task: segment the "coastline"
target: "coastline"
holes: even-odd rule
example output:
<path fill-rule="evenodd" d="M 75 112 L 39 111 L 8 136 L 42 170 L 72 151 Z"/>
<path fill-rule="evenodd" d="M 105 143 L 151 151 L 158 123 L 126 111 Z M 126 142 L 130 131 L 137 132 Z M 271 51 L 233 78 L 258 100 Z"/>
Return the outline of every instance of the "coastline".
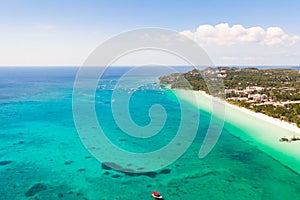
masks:
<path fill-rule="evenodd" d="M 220 103 L 223 103 L 226 109 L 227 106 L 240 111 L 244 113 L 260 119 L 277 126 L 283 128 L 296 134 L 299 136 L 300 136 L 300 128 L 293 124 L 276 118 L 271 117 L 265 114 L 256 112 L 249 109 L 232 104 L 229 103 L 224 100 L 214 97 L 208 94 L 204 91 L 193 91 L 193 92 L 198 99 L 200 94 L 201 95 L 202 95 L 209 99 L 213 100 L 211 101 L 216 101 Z M 200 107 L 202 107 L 200 105 L 196 105 L 196 102 L 192 102 L 181 93 L 180 95 L 179 95 L 181 99 L 187 100 L 191 103 L 192 103 L 199 108 Z M 182 91 L 179 89 L 175 89 L 176 93 L 179 94 L 178 91 Z M 290 136 L 294 136 L 292 135 L 287 135 Z"/>
<path fill-rule="evenodd" d="M 247 114 L 255 117 L 270 123 L 272 123 L 272 124 L 288 130 L 292 132 L 293 132 L 299 136 L 300 136 L 300 128 L 293 124 L 289 122 L 284 121 L 277 118 L 274 118 L 262 113 L 259 113 L 249 109 L 232 104 L 229 103 L 224 100 L 221 100 L 212 96 L 208 94 L 203 91 L 197 91 L 208 98 L 216 99 L 219 101 L 223 101 L 223 102 L 225 105 L 238 110 Z M 290 135 L 288 136 L 292 136 L 294 135 Z"/>
<path fill-rule="evenodd" d="M 183 90 L 177 89 L 173 90 L 178 97 L 183 100 L 192 104 L 199 109 L 201 109 L 214 115 L 218 115 L 218 113 L 212 113 L 212 103 L 219 103 L 223 104 L 225 109 L 224 128 L 230 131 L 231 134 L 250 144 L 255 146 L 272 157 L 291 169 L 300 174 L 300 141 L 286 142 L 279 142 L 280 137 L 285 137 L 290 138 L 294 136 L 300 137 L 300 128 L 292 124 L 271 117 L 264 114 L 255 112 L 229 103 L 225 101 L 207 94 L 203 91 Z"/>
<path fill-rule="evenodd" d="M 292 132 L 293 132 L 299 136 L 300 136 L 300 128 L 299 128 L 295 125 L 291 123 L 285 121 L 279 120 L 281 119 L 271 117 L 262 113 L 258 113 L 256 112 L 243 107 L 240 107 L 236 105 L 231 104 L 227 102 L 225 103 L 227 104 L 226 106 L 232 107 L 232 108 L 240 110 L 240 111 L 253 116 L 260 119 L 273 124 L 277 126 L 288 130 Z M 290 135 L 288 136 L 292 136 L 294 135 Z"/>

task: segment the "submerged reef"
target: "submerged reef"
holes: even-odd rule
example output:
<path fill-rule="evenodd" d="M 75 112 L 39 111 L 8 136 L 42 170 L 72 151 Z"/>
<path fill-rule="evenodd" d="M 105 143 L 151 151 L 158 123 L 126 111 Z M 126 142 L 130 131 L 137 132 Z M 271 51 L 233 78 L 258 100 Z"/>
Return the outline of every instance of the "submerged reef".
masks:
<path fill-rule="evenodd" d="M 112 168 L 119 169 L 119 171 L 127 176 L 146 176 L 151 178 L 155 178 L 157 175 L 162 174 L 169 174 L 171 173 L 171 169 L 164 169 L 158 172 L 153 172 L 155 171 L 149 172 L 135 172 L 134 170 L 130 169 L 124 168 L 115 163 L 108 162 L 104 162 L 103 164 L 102 162 L 102 169 L 105 170 L 115 170 Z M 111 177 L 116 178 L 122 177 L 119 175 L 114 175 Z M 110 174 L 106 172 L 103 174 L 107 175 Z"/>
<path fill-rule="evenodd" d="M 47 186 L 45 184 L 39 183 L 37 183 L 31 187 L 26 193 L 25 191 L 25 196 L 28 197 L 34 196 L 36 194 L 42 191 L 47 189 Z"/>
<path fill-rule="evenodd" d="M 9 164 L 13 162 L 11 161 L 0 161 L 0 166 L 8 165 Z"/>

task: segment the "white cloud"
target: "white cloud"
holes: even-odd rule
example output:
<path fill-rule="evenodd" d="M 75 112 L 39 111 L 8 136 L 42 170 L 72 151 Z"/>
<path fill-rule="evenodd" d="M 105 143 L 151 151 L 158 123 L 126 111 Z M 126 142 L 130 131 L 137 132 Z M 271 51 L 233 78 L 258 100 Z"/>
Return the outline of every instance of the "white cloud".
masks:
<path fill-rule="evenodd" d="M 296 35 L 289 35 L 283 31 L 280 27 L 270 27 L 266 29 L 266 30 L 258 26 L 254 27 L 246 28 L 241 25 L 233 25 L 231 28 L 227 23 L 224 23 L 213 26 L 211 25 L 200 25 L 195 32 L 188 30 L 182 31 L 181 34 L 185 35 L 198 42 L 203 45 L 207 44 L 226 45 L 231 45 L 243 43 L 257 43 L 263 45 L 271 46 L 276 45 L 292 45 L 296 43 L 300 40 L 300 37 Z"/>

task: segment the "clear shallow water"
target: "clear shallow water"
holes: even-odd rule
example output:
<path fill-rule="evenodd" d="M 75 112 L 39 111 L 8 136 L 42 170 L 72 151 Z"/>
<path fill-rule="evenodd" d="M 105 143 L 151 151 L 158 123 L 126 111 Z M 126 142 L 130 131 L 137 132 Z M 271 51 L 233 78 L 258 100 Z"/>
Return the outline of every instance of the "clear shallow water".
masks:
<path fill-rule="evenodd" d="M 134 199 L 151 199 L 151 192 L 156 189 L 163 194 L 166 200 L 193 199 L 299 199 L 300 185 L 300 179 L 299 175 L 260 150 L 252 143 L 247 143 L 235 136 L 242 130 L 238 127 L 229 124 L 225 125 L 220 139 L 211 153 L 203 159 L 198 159 L 198 152 L 209 124 L 210 114 L 200 110 L 201 120 L 195 141 L 180 159 L 164 169 L 155 172 L 136 175 L 122 173 L 104 166 L 99 162 L 85 149 L 80 140 L 73 121 L 72 110 L 72 89 L 77 68 L 50 68 L 44 69 L 29 68 L 10 69 L 0 68 L 0 166 L 1 185 L 0 190 L 3 199 Z M 141 90 L 134 92 L 135 98 L 130 105 L 130 110 L 136 123 L 142 125 L 149 123 L 148 110 L 153 103 L 161 103 L 166 109 L 169 116 L 161 135 L 146 140 L 134 139 L 122 133 L 116 125 L 109 112 L 111 103 L 110 97 L 114 81 L 124 72 L 117 71 L 107 75 L 102 83 L 100 82 L 96 97 L 96 107 L 98 118 L 103 124 L 110 139 L 116 144 L 122 148 L 137 152 L 145 152 L 160 148 L 170 141 L 177 130 L 180 117 L 178 103 L 174 94 L 169 91 L 157 90 L 155 85 L 146 86 Z"/>

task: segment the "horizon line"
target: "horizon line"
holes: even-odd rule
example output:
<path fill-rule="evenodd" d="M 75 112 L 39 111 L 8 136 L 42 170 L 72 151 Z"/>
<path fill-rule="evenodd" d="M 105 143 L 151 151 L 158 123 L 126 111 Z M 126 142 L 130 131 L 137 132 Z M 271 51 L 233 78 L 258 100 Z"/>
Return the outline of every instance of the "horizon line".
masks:
<path fill-rule="evenodd" d="M 52 67 L 71 67 L 75 68 L 86 67 L 106 67 L 104 66 L 87 66 L 69 65 L 10 65 L 6 66 L 4 65 L 0 65 L 0 68 L 11 68 L 9 67 L 16 68 L 29 68 L 29 67 L 33 68 Z M 200 67 L 300 67 L 300 65 L 285 65 L 279 64 L 281 65 L 210 65 L 212 66 L 207 65 L 199 66 Z M 111 66 L 106 66 L 109 67 L 141 67 L 141 65 L 113 65 Z M 192 65 L 163 65 L 161 66 L 170 67 L 192 67 Z"/>

